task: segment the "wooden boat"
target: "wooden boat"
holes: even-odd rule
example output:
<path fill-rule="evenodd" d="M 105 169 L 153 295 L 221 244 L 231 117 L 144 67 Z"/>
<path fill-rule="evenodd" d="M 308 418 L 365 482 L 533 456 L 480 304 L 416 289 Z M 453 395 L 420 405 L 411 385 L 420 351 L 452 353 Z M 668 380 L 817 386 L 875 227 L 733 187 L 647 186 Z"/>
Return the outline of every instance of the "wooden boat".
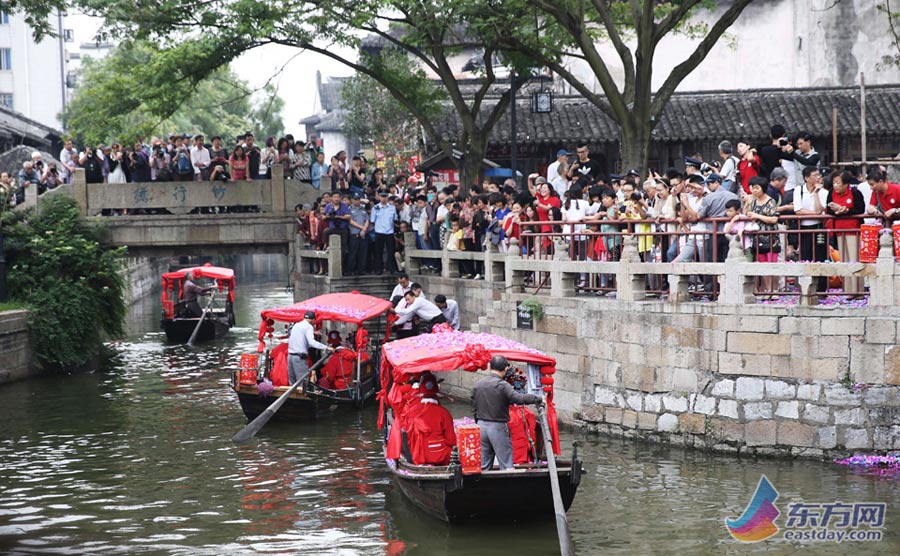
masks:
<path fill-rule="evenodd" d="M 195 341 L 207 341 L 223 337 L 235 323 L 233 306 L 235 286 L 234 272 L 231 268 L 217 267 L 208 263 L 202 266 L 190 267 L 162 274 L 162 298 L 163 312 L 160 324 L 170 342 L 187 343 L 201 318 L 187 315 L 182 290 L 186 275 L 191 272 L 198 286 L 213 285 L 216 289 L 209 311 L 201 324 Z M 208 299 L 198 299 L 201 307 L 206 307 Z"/>
<path fill-rule="evenodd" d="M 528 368 L 517 377 L 518 387 L 531 393 L 547 395 L 547 416 L 559 481 L 563 505 L 567 511 L 574 499 L 583 471 L 582 464 L 573 445 L 571 460 L 560 459 L 558 426 L 553 398 L 553 376 L 556 361 L 540 351 L 495 335 L 455 331 L 439 324 L 435 333 L 390 342 L 382 347 L 382 411 L 379 416 L 379 425 L 387 427 L 385 449 L 387 465 L 396 483 L 409 501 L 423 511 L 444 521 L 456 521 L 481 518 L 498 519 L 523 519 L 555 516 L 548 464 L 538 448 L 544 443 L 534 438 L 530 445 L 533 451 L 529 460 L 506 470 L 492 469 L 483 472 L 480 467 L 480 444 L 477 440 L 477 425 L 455 422 L 458 443 L 448 466 L 421 465 L 414 463 L 403 432 L 401 449 L 391 445 L 399 436 L 391 433 L 391 427 L 404 426 L 402 414 L 395 416 L 393 410 L 406 404 L 403 385 L 414 381 L 424 372 L 474 371 L 486 367 L 493 355 L 503 355 L 511 362 L 525 363 Z"/>
<path fill-rule="evenodd" d="M 390 328 L 386 322 L 391 305 L 390 301 L 355 292 L 325 294 L 288 306 L 261 311 L 257 353 L 241 355 L 241 366 L 232 373 L 232 387 L 247 418 L 252 420 L 265 410 L 274 400 L 289 388 L 287 369 L 287 342 L 290 326 L 303 320 L 305 311 L 316 311 L 316 329 L 325 332 L 323 340 L 342 346 L 318 373 L 311 373 L 305 382 L 293 392 L 274 417 L 280 420 L 305 420 L 345 406 L 361 408 L 365 401 L 373 397 L 379 389 L 376 361 L 381 343 L 388 341 Z M 369 330 L 386 330 L 384 339 L 370 346 Z M 310 365 L 319 358 L 318 350 L 310 350 Z M 282 326 L 282 334 L 276 337 L 277 326 Z"/>

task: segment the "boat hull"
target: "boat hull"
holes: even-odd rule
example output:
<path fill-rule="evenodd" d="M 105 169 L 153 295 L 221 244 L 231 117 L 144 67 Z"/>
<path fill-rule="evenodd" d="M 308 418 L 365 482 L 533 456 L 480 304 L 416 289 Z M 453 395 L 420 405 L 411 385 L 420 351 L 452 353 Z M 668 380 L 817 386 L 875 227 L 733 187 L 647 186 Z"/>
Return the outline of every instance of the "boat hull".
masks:
<path fill-rule="evenodd" d="M 302 421 L 331 413 L 336 410 L 347 408 L 361 408 L 367 400 L 374 397 L 376 392 L 374 376 L 362 381 L 359 397 L 355 389 L 339 390 L 330 390 L 315 388 L 308 393 L 298 388 L 285 402 L 275 414 L 272 420 L 287 421 Z M 285 388 L 277 389 L 270 395 L 263 397 L 258 394 L 257 385 L 237 384 L 233 388 L 238 397 L 242 409 L 248 420 L 252 420 L 258 416 L 276 400 L 283 392 Z"/>
<path fill-rule="evenodd" d="M 471 475 L 462 475 L 459 466 L 440 467 L 414 466 L 388 461 L 392 474 L 399 488 L 410 502 L 428 514 L 445 521 L 462 521 L 485 518 L 497 520 L 508 519 L 523 520 L 546 517 L 555 516 L 549 471 L 546 467 L 519 466 L 512 470 L 492 471 Z M 582 472 L 581 462 L 577 459 L 574 470 L 569 460 L 556 460 L 562 501 L 566 510 L 570 508 L 576 494 Z"/>
<path fill-rule="evenodd" d="M 174 319 L 161 319 L 161 327 L 165 333 L 168 341 L 172 343 L 186 343 L 190 338 L 200 318 L 176 318 Z M 208 317 L 203 320 L 195 340 L 197 342 L 211 341 L 225 336 L 230 328 L 229 319 L 225 316 L 213 318 Z"/>

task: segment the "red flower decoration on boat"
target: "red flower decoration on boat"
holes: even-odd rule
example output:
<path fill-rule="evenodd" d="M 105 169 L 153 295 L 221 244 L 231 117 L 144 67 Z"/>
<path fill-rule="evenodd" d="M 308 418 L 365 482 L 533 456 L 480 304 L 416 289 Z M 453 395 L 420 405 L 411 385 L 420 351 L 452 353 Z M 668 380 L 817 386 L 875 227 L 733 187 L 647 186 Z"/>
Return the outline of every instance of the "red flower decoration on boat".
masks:
<path fill-rule="evenodd" d="M 486 368 L 491 359 L 491 354 L 482 344 L 470 344 L 466 346 L 462 355 L 463 363 L 462 367 L 465 371 L 472 372 L 477 370 Z"/>
<path fill-rule="evenodd" d="M 446 323 L 442 323 L 435 325 L 432 329 L 432 334 L 443 333 L 449 333 L 454 331 L 450 324 Z"/>

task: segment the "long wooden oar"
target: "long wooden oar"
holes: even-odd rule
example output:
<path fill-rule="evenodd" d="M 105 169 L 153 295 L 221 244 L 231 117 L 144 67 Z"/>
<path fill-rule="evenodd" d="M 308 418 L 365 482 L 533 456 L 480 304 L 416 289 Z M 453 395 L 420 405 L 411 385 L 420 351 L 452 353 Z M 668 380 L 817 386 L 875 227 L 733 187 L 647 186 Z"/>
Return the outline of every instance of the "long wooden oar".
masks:
<path fill-rule="evenodd" d="M 575 552 L 567 520 L 566 513 L 562 500 L 555 458 L 545 409 L 543 403 L 537 407 L 545 445 L 545 453 L 547 457 L 551 484 L 559 543 L 562 556 L 574 556 Z"/>
<path fill-rule="evenodd" d="M 286 401 L 290 396 L 301 384 L 304 380 L 298 380 L 276 400 L 258 416 L 240 431 L 232 437 L 232 441 L 237 443 L 247 441 L 258 433 Z M 317 361 L 309 370 L 310 373 L 319 369 L 334 352 L 327 352 L 324 356 Z"/>
<path fill-rule="evenodd" d="M 188 346 L 193 347 L 194 342 L 197 336 L 201 326 L 205 318 L 208 313 L 215 296 L 217 290 L 213 290 L 209 300 L 206 307 L 204 308 L 201 316 L 187 343 Z"/>

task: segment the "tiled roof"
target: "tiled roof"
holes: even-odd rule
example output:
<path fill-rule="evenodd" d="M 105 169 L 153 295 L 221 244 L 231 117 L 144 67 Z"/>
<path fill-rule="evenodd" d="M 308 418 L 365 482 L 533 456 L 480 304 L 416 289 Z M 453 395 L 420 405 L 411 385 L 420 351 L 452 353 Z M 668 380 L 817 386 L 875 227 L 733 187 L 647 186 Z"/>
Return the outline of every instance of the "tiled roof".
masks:
<path fill-rule="evenodd" d="M 810 88 L 678 93 L 673 96 L 654 132 L 654 141 L 667 142 L 732 139 L 762 140 L 768 137 L 770 126 L 780 122 L 790 132 L 806 131 L 817 137 L 831 137 L 832 107 L 838 107 L 838 133 L 842 136 L 860 135 L 859 88 Z M 580 141 L 597 143 L 617 141 L 619 128 L 614 121 L 582 97 L 553 97 L 553 112 L 549 114 L 531 114 L 529 97 L 522 95 L 518 100 L 517 137 L 520 142 L 559 144 Z M 900 135 L 900 85 L 870 86 L 866 94 L 867 116 L 867 134 L 871 137 Z M 508 113 L 498 121 L 491 138 L 491 143 L 507 143 L 511 139 Z M 448 137 L 459 136 L 459 120 L 451 113 L 441 131 Z"/>
<path fill-rule="evenodd" d="M 345 114 L 345 110 L 336 110 L 323 115 L 322 115 L 320 120 L 315 126 L 316 131 L 342 131 Z"/>
<path fill-rule="evenodd" d="M 325 112 L 330 112 L 341 107 L 341 90 L 345 77 L 329 77 L 327 81 L 320 83 L 319 92 L 322 108 Z"/>

